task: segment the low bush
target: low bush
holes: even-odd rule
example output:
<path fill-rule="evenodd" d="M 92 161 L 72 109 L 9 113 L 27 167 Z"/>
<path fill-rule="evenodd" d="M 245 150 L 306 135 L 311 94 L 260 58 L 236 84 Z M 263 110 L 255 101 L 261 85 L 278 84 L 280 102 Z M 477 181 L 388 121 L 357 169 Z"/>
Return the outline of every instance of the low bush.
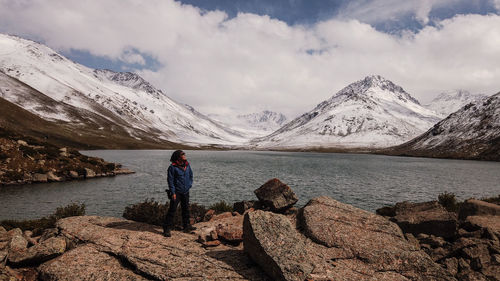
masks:
<path fill-rule="evenodd" d="M 444 193 L 439 194 L 438 199 L 439 204 L 441 204 L 447 211 L 452 212 L 457 212 L 459 208 L 459 204 L 456 199 L 455 195 L 453 193 L 449 193 L 445 191 Z"/>
<path fill-rule="evenodd" d="M 152 199 L 147 199 L 143 202 L 127 206 L 123 213 L 123 217 L 126 219 L 150 224 L 160 226 L 162 226 L 164 221 L 165 216 L 168 210 L 168 205 L 157 202 Z M 194 221 L 194 223 L 201 222 L 207 210 L 204 206 L 194 203 L 190 203 L 190 216 Z M 182 220 L 180 204 L 176 212 L 174 219 L 174 227 L 179 229 L 182 225 Z"/>
<path fill-rule="evenodd" d="M 233 212 L 233 206 L 227 203 L 223 200 L 221 201 L 213 204 L 208 208 L 214 210 L 216 214 L 218 214 L 226 212 Z"/>
<path fill-rule="evenodd" d="M 58 207 L 55 212 L 55 213 L 49 216 L 38 219 L 26 220 L 6 220 L 0 221 L 0 225 L 8 230 L 16 228 L 19 228 L 24 231 L 28 230 L 32 231 L 35 236 L 42 234 L 44 230 L 50 228 L 54 228 L 57 220 L 68 217 L 75 216 L 81 216 L 85 215 L 85 204 L 72 203 L 68 205 L 63 207 Z"/>

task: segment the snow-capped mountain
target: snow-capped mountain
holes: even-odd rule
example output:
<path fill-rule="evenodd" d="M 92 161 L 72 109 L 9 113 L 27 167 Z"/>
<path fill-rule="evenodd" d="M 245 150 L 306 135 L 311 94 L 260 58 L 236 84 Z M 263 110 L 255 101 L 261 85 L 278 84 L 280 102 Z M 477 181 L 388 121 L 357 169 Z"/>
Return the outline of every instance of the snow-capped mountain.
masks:
<path fill-rule="evenodd" d="M 439 114 L 443 118 L 445 118 L 452 113 L 458 110 L 467 104 L 479 102 L 487 97 L 486 95 L 478 94 L 472 94 L 465 90 L 452 90 L 440 94 L 428 104 L 424 105 L 427 108 L 433 110 Z"/>
<path fill-rule="evenodd" d="M 237 118 L 247 124 L 251 128 L 258 129 L 263 131 L 272 132 L 280 128 L 284 125 L 287 120 L 286 116 L 281 113 L 278 113 L 267 110 L 256 113 L 242 115 L 238 115 Z"/>
<path fill-rule="evenodd" d="M 349 85 L 327 100 L 319 104 L 315 108 L 290 122 L 275 132 L 262 138 L 253 139 L 252 143 L 258 147 L 271 148 L 296 148 L 313 147 L 352 148 L 385 147 L 405 142 L 427 130 L 440 119 L 434 112 L 421 106 L 418 101 L 411 96 L 400 87 L 378 75 L 373 75 Z"/>
<path fill-rule="evenodd" d="M 435 125 L 425 133 L 414 139 L 400 146 L 395 148 L 395 152 L 399 154 L 432 157 L 459 158 L 463 159 L 500 160 L 500 93 L 499 93 L 488 98 L 472 103 L 466 105 Z"/>
<path fill-rule="evenodd" d="M 0 34 L 0 71 L 36 90 L 35 92 L 27 92 L 25 98 L 6 94 L 3 98 L 47 120 L 71 123 L 77 127 L 88 123 L 101 124 L 103 118 L 114 125 L 108 127 L 114 130 L 124 130 L 132 137 L 141 140 L 145 135 L 156 139 L 171 141 L 194 145 L 199 144 L 240 144 L 246 141 L 247 137 L 237 131 L 229 129 L 205 116 L 194 112 L 185 106 L 174 101 L 136 74 L 130 73 L 119 73 L 107 70 L 94 70 L 70 61 L 44 45 L 16 37 Z M 101 126 L 104 134 L 107 127 Z"/>
<path fill-rule="evenodd" d="M 248 114 L 235 114 L 229 115 L 211 114 L 208 116 L 229 127 L 233 128 L 241 132 L 246 132 L 246 134 L 255 137 L 262 137 L 268 135 L 282 127 L 286 122 L 287 118 L 284 114 L 266 110 L 260 112 Z"/>

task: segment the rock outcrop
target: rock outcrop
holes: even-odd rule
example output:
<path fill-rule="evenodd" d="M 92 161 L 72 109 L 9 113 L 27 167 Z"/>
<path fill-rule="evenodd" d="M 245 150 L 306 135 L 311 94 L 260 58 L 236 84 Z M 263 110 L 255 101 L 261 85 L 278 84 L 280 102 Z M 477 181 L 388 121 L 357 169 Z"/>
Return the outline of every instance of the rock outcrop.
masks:
<path fill-rule="evenodd" d="M 464 219 L 469 216 L 482 216 L 487 215 L 500 216 L 500 206 L 495 204 L 490 203 L 474 199 L 469 199 L 464 202 L 460 205 L 459 214 L 459 219 Z"/>
<path fill-rule="evenodd" d="M 6 130 L 5 128 L 0 128 L 0 186 L 5 185 L 56 182 L 88 178 L 112 176 L 123 174 L 134 173 L 131 171 L 123 168 L 118 164 L 107 162 L 99 158 L 86 156 L 73 149 L 63 148 L 59 148 L 53 145 L 30 138 L 22 136 Z"/>
<path fill-rule="evenodd" d="M 321 280 L 449 280 L 455 280 L 448 273 L 430 259 L 428 255 L 408 242 L 397 225 L 382 217 L 342 203 L 328 197 L 321 197 L 310 200 L 303 209 L 301 225 L 306 235 L 315 242 L 310 248 L 311 259 L 317 261 L 318 266 L 313 273 L 314 277 Z"/>
<path fill-rule="evenodd" d="M 303 238 L 298 234 L 288 218 L 282 215 L 261 211 L 257 211 L 245 214 L 244 225 L 244 249 L 254 261 L 258 263 L 263 270 L 267 273 L 275 280 L 305 280 L 307 276 L 311 273 L 314 267 L 307 255 L 305 249 L 306 246 Z"/>
<path fill-rule="evenodd" d="M 429 231 L 429 227 L 424 224 L 420 230 L 416 225 L 411 231 L 419 233 L 414 236 L 409 232 L 405 235 L 411 239 L 416 246 L 424 251 L 437 263 L 447 270 L 449 274 L 460 280 L 500 280 L 500 216 L 497 212 L 499 206 L 474 199 L 470 199 L 461 204 L 459 211 L 459 218 L 455 223 L 457 230 L 452 232 L 453 228 L 449 227 L 447 232 L 435 224 L 436 231 Z M 433 207 L 437 202 L 411 203 L 397 203 L 395 207 L 386 207 L 376 211 L 389 216 L 399 224 L 397 213 L 403 208 L 405 213 L 410 213 L 414 216 L 421 217 L 430 210 L 438 210 L 439 208 Z M 448 215 L 439 215 L 443 218 L 456 217 L 455 212 Z M 438 213 L 445 213 L 441 209 Z M 401 228 L 405 231 L 409 229 Z"/>
<path fill-rule="evenodd" d="M 161 228 L 145 224 L 114 218 L 92 217 L 72 217 L 60 220 L 57 224 L 62 236 L 74 243 L 77 247 L 56 259 L 43 264 L 40 268 L 40 276 L 62 276 L 58 278 L 69 278 L 67 268 L 63 266 L 66 261 L 70 261 L 72 256 L 79 256 L 79 260 L 89 265 L 89 270 L 94 269 L 99 272 L 92 272 L 103 276 L 112 276 L 116 270 L 115 266 L 108 268 L 100 266 L 99 259 L 113 259 L 120 264 L 120 274 L 127 276 L 134 273 L 147 279 L 164 280 L 218 280 L 222 279 L 231 280 L 266 280 L 266 277 L 259 268 L 251 264 L 241 248 L 222 245 L 215 248 L 205 248 L 197 242 L 195 235 L 173 231 L 172 238 L 166 238 L 161 235 Z M 99 252 L 97 260 L 92 257 Z M 88 248 L 80 249 L 83 245 Z M 88 256 L 82 255 L 89 252 Z M 131 271 L 127 273 L 122 270 Z"/>
<path fill-rule="evenodd" d="M 432 201 L 430 202 L 415 203 L 405 202 L 397 203 L 394 207 L 384 210 L 386 214 L 390 214 L 390 220 L 394 222 L 402 229 L 404 233 L 410 233 L 414 235 L 417 235 L 421 233 L 448 238 L 454 237 L 457 229 L 457 215 L 449 212 L 436 201 Z"/>
<path fill-rule="evenodd" d="M 254 191 L 254 192 L 259 200 L 264 206 L 269 208 L 273 211 L 282 211 L 287 209 L 293 206 L 298 200 L 296 195 L 289 186 L 283 183 L 278 179 L 275 178 L 270 180 L 260 187 Z"/>

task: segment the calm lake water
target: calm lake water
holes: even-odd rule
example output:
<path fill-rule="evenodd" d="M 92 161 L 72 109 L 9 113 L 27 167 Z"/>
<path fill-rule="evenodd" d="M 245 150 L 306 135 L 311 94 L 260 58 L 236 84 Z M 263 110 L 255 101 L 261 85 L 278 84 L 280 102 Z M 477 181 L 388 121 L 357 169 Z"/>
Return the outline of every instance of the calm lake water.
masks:
<path fill-rule="evenodd" d="M 296 192 L 300 200 L 297 205 L 302 206 L 310 199 L 317 196 L 325 195 L 366 210 L 372 211 L 385 205 L 407 200 L 416 202 L 436 199 L 439 194 L 446 191 L 455 193 L 459 199 L 500 195 L 500 163 L 492 162 L 415 158 L 354 154 L 233 151 L 186 151 L 194 173 L 195 181 L 191 194 L 191 201 L 207 205 L 223 200 L 229 203 L 244 200 L 256 200 L 253 191 L 268 180 L 275 177 L 287 184 Z M 126 206 L 152 198 L 162 202 L 166 201 L 166 171 L 172 151 L 132 151 L 109 150 L 105 151 L 82 151 L 87 155 L 101 157 L 108 161 L 122 163 L 124 167 L 134 170 L 136 174 L 82 181 L 21 186 L 12 186 L 0 188 L 0 219 L 12 219 L 35 218 L 53 213 L 56 208 L 74 202 L 85 203 L 87 214 L 121 217 L 123 211 Z"/>

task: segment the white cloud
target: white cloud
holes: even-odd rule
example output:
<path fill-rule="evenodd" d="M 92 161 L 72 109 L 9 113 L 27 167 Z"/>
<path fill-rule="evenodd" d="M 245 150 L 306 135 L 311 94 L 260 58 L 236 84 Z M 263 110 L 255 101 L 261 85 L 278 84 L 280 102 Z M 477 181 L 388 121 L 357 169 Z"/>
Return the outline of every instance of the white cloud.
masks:
<path fill-rule="evenodd" d="M 139 54 L 129 50 L 125 50 L 120 56 L 119 59 L 125 62 L 131 64 L 135 64 L 144 65 L 147 63 L 146 62 L 143 56 Z"/>
<path fill-rule="evenodd" d="M 492 2 L 497 10 L 498 11 L 500 12 L 500 0 L 492 0 Z"/>
<path fill-rule="evenodd" d="M 284 22 L 252 14 L 240 14 L 230 20 L 224 12 L 203 12 L 196 8 L 168 0 L 137 1 L 133 0 L 84 1 L 54 0 L 46 1 L 24 0 L 0 0 L 0 31 L 42 39 L 50 46 L 59 50 L 82 49 L 97 55 L 143 64 L 145 55 L 158 60 L 162 67 L 156 71 L 144 70 L 139 74 L 164 90 L 170 96 L 181 103 L 188 103 L 204 113 L 220 113 L 235 111 L 246 113 L 267 108 L 293 116 L 307 111 L 348 84 L 370 74 L 380 74 L 400 85 L 417 98 L 426 102 L 441 91 L 463 87 L 473 92 L 493 93 L 500 91 L 500 54 L 497 50 L 500 43 L 500 15 L 462 15 L 437 23 L 438 27 L 427 27 L 417 33 L 408 32 L 401 37 L 386 34 L 378 31 L 368 24 L 353 20 L 330 20 L 310 26 L 289 26 Z M 421 19 L 425 19 L 429 6 L 422 5 Z M 428 1 L 432 7 L 436 1 Z"/>
<path fill-rule="evenodd" d="M 402 16 L 409 14 L 413 14 L 419 22 L 425 25 L 429 22 L 429 14 L 433 8 L 454 4 L 470 0 L 407 0 L 403 1 L 399 0 L 375 0 L 371 1 L 361 0 L 356 1 L 349 1 L 348 5 L 339 12 L 339 17 L 346 19 L 357 19 L 364 22 L 371 23 L 376 23 L 389 20 L 398 20 Z M 500 0 L 492 0 L 496 2 Z"/>

